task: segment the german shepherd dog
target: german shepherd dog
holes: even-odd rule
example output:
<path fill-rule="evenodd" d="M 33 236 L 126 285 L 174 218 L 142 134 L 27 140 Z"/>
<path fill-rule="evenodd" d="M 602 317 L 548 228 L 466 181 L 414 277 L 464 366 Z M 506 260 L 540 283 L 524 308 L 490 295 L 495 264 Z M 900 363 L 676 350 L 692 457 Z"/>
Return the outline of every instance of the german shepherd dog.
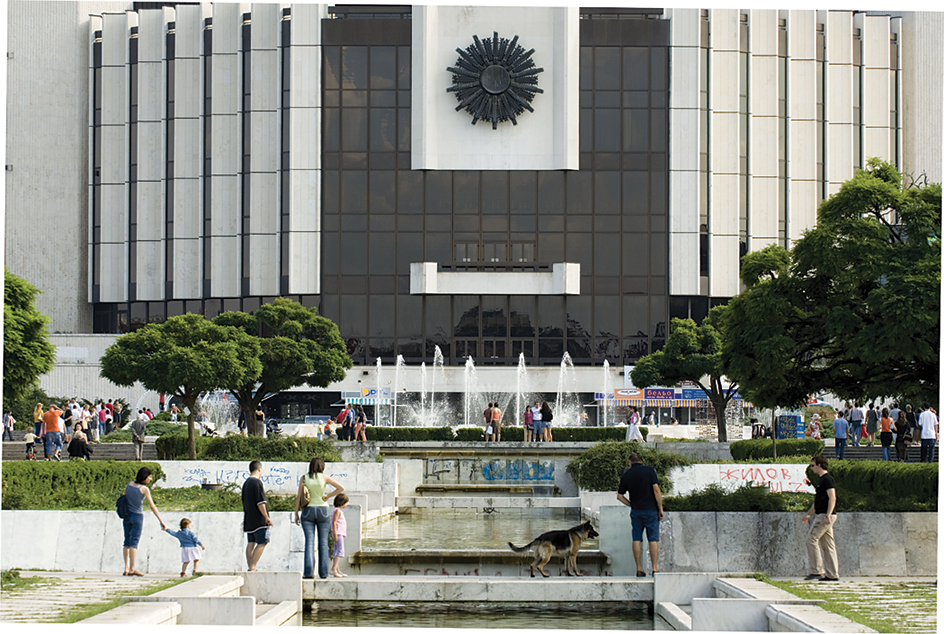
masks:
<path fill-rule="evenodd" d="M 541 535 L 528 544 L 522 547 L 517 547 L 510 542 L 508 543 L 511 549 L 517 553 L 527 551 L 533 547 L 534 559 L 530 567 L 530 576 L 534 577 L 535 567 L 545 577 L 551 576 L 545 572 L 544 567 L 551 559 L 554 554 L 563 555 L 565 564 L 565 572 L 569 577 L 571 568 L 576 576 L 582 576 L 577 569 L 576 562 L 576 557 L 582 542 L 599 536 L 589 520 L 588 521 L 568 530 L 549 531 Z"/>

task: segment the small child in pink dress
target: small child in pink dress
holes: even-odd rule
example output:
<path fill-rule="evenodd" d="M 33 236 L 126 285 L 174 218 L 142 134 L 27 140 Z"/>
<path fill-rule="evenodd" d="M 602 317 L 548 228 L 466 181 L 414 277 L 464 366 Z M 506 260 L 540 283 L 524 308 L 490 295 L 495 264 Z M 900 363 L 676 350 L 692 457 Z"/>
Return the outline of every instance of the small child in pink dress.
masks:
<path fill-rule="evenodd" d="M 346 536 L 346 521 L 343 510 L 347 505 L 349 501 L 348 495 L 341 493 L 335 496 L 334 502 L 335 510 L 332 518 L 331 527 L 332 535 L 334 539 L 333 560 L 331 574 L 335 577 L 346 577 L 347 575 L 340 572 L 339 567 L 340 560 L 344 555 L 344 539 Z"/>

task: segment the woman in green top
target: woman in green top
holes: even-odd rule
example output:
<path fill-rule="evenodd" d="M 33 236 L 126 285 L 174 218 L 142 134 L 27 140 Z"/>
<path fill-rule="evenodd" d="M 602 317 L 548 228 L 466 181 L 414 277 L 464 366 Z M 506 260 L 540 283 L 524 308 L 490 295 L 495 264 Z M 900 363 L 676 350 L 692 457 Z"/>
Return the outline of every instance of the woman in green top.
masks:
<path fill-rule="evenodd" d="M 300 479 L 296 500 L 294 522 L 302 526 L 305 541 L 303 578 L 314 579 L 314 541 L 316 529 L 318 536 L 318 572 L 321 579 L 327 579 L 329 566 L 328 537 L 330 530 L 330 514 L 327 501 L 343 491 L 344 487 L 332 478 L 324 475 L 325 461 L 320 457 L 315 457 L 310 461 L 308 473 Z M 304 506 L 303 496 L 306 488 L 310 495 L 310 502 Z M 335 487 L 331 493 L 324 493 L 327 483 Z"/>

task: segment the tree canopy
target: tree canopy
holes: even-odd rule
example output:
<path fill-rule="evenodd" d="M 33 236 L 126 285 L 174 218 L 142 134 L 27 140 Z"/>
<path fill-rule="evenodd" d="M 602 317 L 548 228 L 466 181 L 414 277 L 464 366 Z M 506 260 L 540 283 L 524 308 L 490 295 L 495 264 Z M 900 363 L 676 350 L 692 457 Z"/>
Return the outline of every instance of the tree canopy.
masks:
<path fill-rule="evenodd" d="M 195 460 L 194 419 L 197 399 L 201 393 L 222 389 L 232 391 L 259 376 L 262 370 L 259 346 L 255 338 L 238 328 L 214 324 L 196 313 L 168 318 L 165 322 L 149 324 L 133 332 L 121 336 L 106 351 L 102 358 L 101 376 L 119 385 L 131 385 L 138 380 L 147 388 L 156 392 L 177 395 L 188 409 L 189 456 Z"/>
<path fill-rule="evenodd" d="M 902 188 L 900 174 L 887 162 L 870 158 L 867 170 L 861 170 L 819 206 L 817 225 L 796 242 L 791 253 L 776 245 L 744 256 L 740 273 L 747 290 L 731 300 L 724 324 L 723 371 L 737 381 L 745 395 L 757 406 L 801 406 L 809 395 L 828 390 L 842 398 L 859 399 L 890 397 L 936 400 L 939 383 L 941 228 L 941 184 Z"/>
<path fill-rule="evenodd" d="M 685 381 L 690 381 L 698 385 L 707 395 L 715 411 L 720 442 L 727 441 L 725 409 L 736 390 L 734 383 L 725 388 L 722 384 L 721 358 L 722 336 L 717 326 L 726 310 L 724 306 L 713 307 L 701 325 L 690 319 L 672 319 L 670 333 L 663 349 L 641 358 L 630 373 L 633 385 L 640 388 L 655 386 L 673 386 Z"/>
<path fill-rule="evenodd" d="M 56 355 L 56 349 L 50 342 L 47 327 L 49 319 L 35 308 L 34 301 L 40 291 L 24 279 L 5 269 L 4 308 L 3 400 L 5 409 L 9 409 L 16 400 L 38 388 L 40 376 L 52 370 Z"/>
<path fill-rule="evenodd" d="M 261 435 L 262 431 L 255 418 L 255 412 L 267 393 L 279 392 L 297 386 L 305 384 L 315 387 L 325 387 L 344 378 L 346 370 L 353 366 L 336 324 L 324 317 L 318 315 L 315 308 L 307 308 L 288 298 L 278 298 L 273 302 L 262 306 L 253 314 L 238 312 L 224 312 L 214 319 L 214 323 L 240 328 L 247 336 L 251 336 L 258 343 L 262 371 L 258 377 L 248 380 L 232 391 L 247 417 L 247 426 L 250 434 Z"/>

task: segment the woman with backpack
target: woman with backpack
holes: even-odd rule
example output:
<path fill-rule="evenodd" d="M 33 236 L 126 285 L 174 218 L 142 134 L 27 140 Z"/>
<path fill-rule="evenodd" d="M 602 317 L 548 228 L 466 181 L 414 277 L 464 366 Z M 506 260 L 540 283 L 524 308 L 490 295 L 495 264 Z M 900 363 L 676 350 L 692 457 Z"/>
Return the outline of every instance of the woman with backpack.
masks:
<path fill-rule="evenodd" d="M 145 576 L 135 569 L 136 554 L 143 528 L 144 518 L 143 501 L 147 500 L 148 505 L 159 522 L 162 531 L 166 530 L 166 525 L 162 520 L 152 498 L 151 493 L 147 486 L 152 480 L 152 471 L 147 467 L 141 467 L 134 481 L 128 483 L 124 495 L 127 507 L 126 514 L 123 518 L 124 540 L 123 546 L 124 576 Z"/>

